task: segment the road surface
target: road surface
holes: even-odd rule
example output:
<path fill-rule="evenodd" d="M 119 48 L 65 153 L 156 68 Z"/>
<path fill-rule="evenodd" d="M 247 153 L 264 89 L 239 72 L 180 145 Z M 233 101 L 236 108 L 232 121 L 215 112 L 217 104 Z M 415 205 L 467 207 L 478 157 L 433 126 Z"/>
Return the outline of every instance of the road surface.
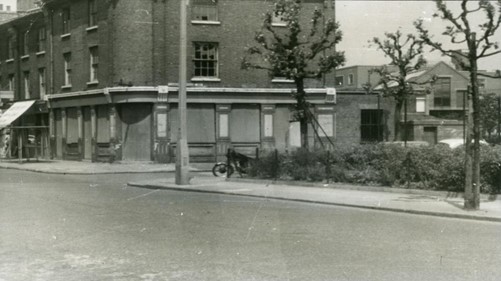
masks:
<path fill-rule="evenodd" d="M 126 186 L 126 182 L 174 176 L 173 174 L 85 175 L 51 175 L 0 169 L 0 280 L 263 280 L 500 280 L 501 224 L 329 206 L 322 205 L 211 194 L 134 188 Z"/>

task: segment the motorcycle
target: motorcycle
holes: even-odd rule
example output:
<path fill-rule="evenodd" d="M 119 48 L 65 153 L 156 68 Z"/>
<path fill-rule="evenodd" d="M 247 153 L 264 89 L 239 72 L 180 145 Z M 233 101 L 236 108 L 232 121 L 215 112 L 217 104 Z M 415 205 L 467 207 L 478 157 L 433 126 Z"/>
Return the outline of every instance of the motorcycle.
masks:
<path fill-rule="evenodd" d="M 250 165 L 251 158 L 243 154 L 236 152 L 232 150 L 228 156 L 228 162 L 220 162 L 216 163 L 212 169 L 213 175 L 217 177 L 230 177 L 236 170 L 240 176 L 247 174 L 247 171 Z"/>

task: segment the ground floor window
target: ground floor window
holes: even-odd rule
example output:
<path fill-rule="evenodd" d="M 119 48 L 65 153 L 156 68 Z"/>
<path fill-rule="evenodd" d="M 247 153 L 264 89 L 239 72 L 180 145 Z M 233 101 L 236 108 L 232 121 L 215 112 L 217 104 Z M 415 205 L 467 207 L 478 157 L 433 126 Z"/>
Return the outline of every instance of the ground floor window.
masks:
<path fill-rule="evenodd" d="M 361 110 L 361 142 L 368 142 L 383 141 L 383 111 L 375 109 L 369 109 L 365 110 Z"/>

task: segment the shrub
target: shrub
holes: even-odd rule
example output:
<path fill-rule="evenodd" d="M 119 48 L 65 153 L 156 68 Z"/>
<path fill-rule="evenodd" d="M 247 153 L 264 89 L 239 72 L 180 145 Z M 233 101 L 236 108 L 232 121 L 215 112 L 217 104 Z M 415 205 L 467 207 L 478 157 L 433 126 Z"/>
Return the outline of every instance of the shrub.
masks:
<path fill-rule="evenodd" d="M 454 191 L 464 191 L 464 159 L 465 155 L 463 149 L 451 149 L 441 146 L 403 147 L 398 145 L 378 144 L 369 144 L 367 145 L 355 145 L 335 147 L 332 151 L 310 151 L 301 149 L 289 154 L 277 154 L 273 153 L 263 154 L 252 166 L 249 172 L 250 176 L 262 178 L 276 178 L 289 180 L 312 181 L 328 180 L 338 182 L 404 187 L 411 186 L 415 188 Z M 501 146 L 494 147 L 482 147 L 481 164 L 481 192 L 501 193 Z"/>

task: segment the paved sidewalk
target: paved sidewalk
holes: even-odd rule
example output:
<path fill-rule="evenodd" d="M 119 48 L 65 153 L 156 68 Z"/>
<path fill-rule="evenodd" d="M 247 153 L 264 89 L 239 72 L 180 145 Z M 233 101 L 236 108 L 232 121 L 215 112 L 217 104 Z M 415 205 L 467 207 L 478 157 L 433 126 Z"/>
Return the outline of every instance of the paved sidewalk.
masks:
<path fill-rule="evenodd" d="M 50 160 L 38 161 L 34 160 L 18 163 L 18 160 L 8 160 L 2 159 L 0 162 L 0 168 L 23 170 L 35 172 L 57 174 L 109 174 L 132 173 L 175 172 L 175 164 L 171 163 L 167 164 L 162 164 L 150 162 L 128 162 L 106 163 L 93 163 L 89 161 L 68 161 Z M 191 171 L 210 171 L 214 163 L 196 163 L 191 165 Z"/>
<path fill-rule="evenodd" d="M 194 177 L 189 186 L 176 185 L 173 180 L 160 180 L 128 184 L 132 186 L 155 189 L 164 189 L 246 196 L 263 198 L 315 203 L 342 206 L 388 211 L 456 218 L 501 222 L 501 199 L 483 197 L 481 204 L 481 209 L 476 211 L 469 211 L 463 210 L 463 198 L 459 196 L 449 197 L 447 193 L 433 192 L 417 192 L 418 194 L 398 192 L 367 191 L 370 187 L 361 188 L 357 186 L 329 184 L 323 187 L 274 184 L 270 181 L 239 181 L 238 179 L 226 181 L 224 178 Z"/>
<path fill-rule="evenodd" d="M 227 180 L 223 178 L 200 176 L 194 173 L 191 186 L 179 186 L 174 183 L 174 179 L 143 182 L 137 183 L 129 183 L 129 185 L 156 189 L 169 189 L 186 191 L 216 193 L 232 195 L 248 196 L 264 198 L 354 207 L 428 215 L 501 222 L 501 195 L 496 198 L 482 197 L 481 209 L 477 211 L 466 211 L 462 209 L 463 200 L 460 194 L 428 191 L 395 189 L 391 188 L 360 186 L 341 184 L 331 184 L 327 185 L 303 183 L 295 183 L 264 181 L 235 178 Z M 175 164 L 161 164 L 149 162 L 93 163 L 86 161 L 35 161 L 18 163 L 18 160 L 9 160 L 1 159 L 0 168 L 24 170 L 43 173 L 64 174 L 106 174 L 131 173 L 175 172 Z M 192 163 L 191 170 L 195 172 L 209 172 L 213 165 L 212 163 Z"/>

